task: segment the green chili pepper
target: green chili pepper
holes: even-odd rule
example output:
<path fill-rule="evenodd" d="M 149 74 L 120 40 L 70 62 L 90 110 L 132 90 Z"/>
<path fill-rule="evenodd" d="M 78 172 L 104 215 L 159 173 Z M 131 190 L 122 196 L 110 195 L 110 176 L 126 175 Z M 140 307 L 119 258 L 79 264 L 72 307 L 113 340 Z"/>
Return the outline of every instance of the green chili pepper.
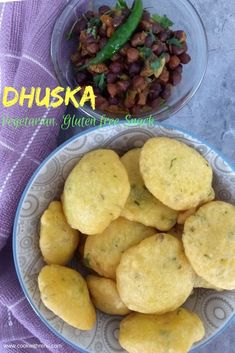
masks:
<path fill-rule="evenodd" d="M 133 6 L 132 11 L 126 22 L 117 29 L 99 53 L 89 62 L 85 65 L 84 65 L 77 69 L 80 71 L 86 68 L 91 65 L 96 65 L 102 63 L 107 60 L 112 58 L 114 54 L 120 50 L 129 40 L 136 29 L 142 17 L 143 11 L 143 5 L 142 0 L 135 0 Z"/>

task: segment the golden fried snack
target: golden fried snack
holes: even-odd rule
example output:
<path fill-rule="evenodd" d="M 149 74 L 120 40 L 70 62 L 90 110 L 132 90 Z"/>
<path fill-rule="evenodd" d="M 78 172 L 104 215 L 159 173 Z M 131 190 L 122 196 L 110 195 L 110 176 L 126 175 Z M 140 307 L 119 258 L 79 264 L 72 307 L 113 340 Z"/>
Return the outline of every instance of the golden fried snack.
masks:
<path fill-rule="evenodd" d="M 88 236 L 85 244 L 84 253 L 84 263 L 100 275 L 104 277 L 110 278 L 115 280 L 116 276 L 116 269 L 119 264 L 122 253 L 132 246 L 137 244 L 144 239 L 156 233 L 155 229 L 143 225 L 139 223 L 129 221 L 124 218 L 120 217 L 109 225 L 103 233 L 94 236 Z"/>
<path fill-rule="evenodd" d="M 194 288 L 215 289 L 213 290 L 219 291 L 223 291 L 219 288 L 214 286 L 202 278 L 198 276 L 192 268 L 193 274 L 193 284 Z M 182 242 L 183 231 L 184 225 L 178 224 L 176 224 L 172 229 L 167 232 L 167 234 L 169 234 L 175 237 Z"/>
<path fill-rule="evenodd" d="M 193 278 L 193 282 L 194 288 L 215 289 L 213 290 L 219 291 L 223 291 L 219 288 L 214 286 L 202 278 L 197 275 L 193 269 L 192 270 L 194 275 Z M 176 224 L 172 229 L 167 232 L 167 234 L 169 234 L 175 237 L 181 241 L 182 243 L 182 239 L 183 231 L 184 226 L 180 224 Z"/>
<path fill-rule="evenodd" d="M 57 265 L 46 265 L 41 271 L 38 278 L 38 283 L 42 301 L 46 307 L 70 325 L 81 330 L 90 330 L 94 327 L 96 320 L 96 312 L 90 298 L 86 282 L 78 272 L 69 268 Z"/>
<path fill-rule="evenodd" d="M 131 191 L 129 197 L 121 215 L 131 221 L 139 222 L 147 226 L 154 227 L 162 231 L 166 231 L 170 229 L 175 225 L 177 217 L 177 212 L 171 209 L 164 205 L 158 200 L 149 192 L 145 186 L 140 170 L 139 164 L 141 149 L 133 149 L 125 154 L 121 159 L 128 173 L 129 179 L 131 186 Z"/>
<path fill-rule="evenodd" d="M 122 255 L 121 260 L 116 272 L 117 278 L 117 287 L 122 300 L 130 310 L 148 314 L 153 313 L 160 314 L 173 311 L 184 303 L 191 293 L 193 289 L 193 273 L 190 265 L 184 253 L 183 249 L 182 242 L 169 234 L 158 234 L 144 240 L 138 245 L 129 249 Z"/>
<path fill-rule="evenodd" d="M 74 168 L 66 180 L 62 199 L 64 211 L 68 222 L 72 227 L 81 231 L 82 233 L 90 235 L 103 232 L 113 220 L 117 219 L 120 215 L 129 195 L 130 190 L 130 186 L 127 173 L 117 154 L 110 150 L 104 150 L 100 149 L 87 153 Z"/>
<path fill-rule="evenodd" d="M 196 207 L 209 198 L 212 192 L 212 170 L 207 161 L 194 149 L 179 141 L 164 137 L 156 137 L 147 141 L 142 150 L 140 158 L 140 169 L 146 186 L 151 193 L 164 204 L 175 210 L 182 211 Z"/>
<path fill-rule="evenodd" d="M 119 341 L 123 349 L 130 353 L 188 353 L 194 343 L 199 341 L 205 336 L 205 330 L 202 322 L 197 315 L 183 308 L 181 308 L 176 311 L 162 315 L 148 315 L 136 313 L 131 314 L 121 321 Z"/>
<path fill-rule="evenodd" d="M 64 265 L 68 263 L 72 259 L 77 248 L 79 243 L 79 232 L 71 228 L 68 223 L 63 213 L 61 202 L 55 201 L 50 204 L 48 208 L 43 214 L 41 218 L 40 235 L 39 245 L 44 259 L 47 264 L 53 264 Z"/>
<path fill-rule="evenodd" d="M 194 281 L 194 288 L 198 288 L 211 289 L 218 291 L 223 291 L 223 289 L 219 288 L 215 286 L 214 286 L 201 277 L 199 277 L 195 272 Z"/>
<path fill-rule="evenodd" d="M 204 205 L 192 216 L 187 219 L 184 227 L 183 242 L 186 254 L 193 268 L 198 275 L 216 287 L 229 290 L 235 289 L 235 206 L 221 201 L 214 201 Z"/>
<path fill-rule="evenodd" d="M 92 275 L 87 276 L 87 282 L 88 288 L 90 292 L 92 301 L 96 308 L 100 310 L 105 313 L 112 315 L 126 315 L 131 312 L 125 305 L 122 301 L 116 288 L 116 284 L 113 280 Z"/>
<path fill-rule="evenodd" d="M 181 212 L 178 214 L 177 223 L 180 225 L 184 225 L 187 218 L 196 213 L 196 212 L 198 208 L 199 207 L 195 207 L 185 211 Z M 212 187 L 210 195 L 208 195 L 208 198 L 204 200 L 203 201 L 199 206 L 203 206 L 202 205 L 212 201 L 215 199 L 215 192 L 213 188 Z"/>
<path fill-rule="evenodd" d="M 215 200 L 215 192 L 213 188 L 211 189 L 211 193 L 209 193 L 208 198 L 203 200 L 201 204 L 200 205 L 201 207 L 204 203 L 205 204 L 214 200 Z"/>

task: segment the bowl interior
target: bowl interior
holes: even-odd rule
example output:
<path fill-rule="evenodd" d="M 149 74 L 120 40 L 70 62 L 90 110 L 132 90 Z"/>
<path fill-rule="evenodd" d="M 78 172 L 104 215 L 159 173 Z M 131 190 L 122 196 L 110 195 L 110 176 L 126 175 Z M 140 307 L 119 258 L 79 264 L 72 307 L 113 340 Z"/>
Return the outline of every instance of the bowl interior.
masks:
<path fill-rule="evenodd" d="M 189 64 L 184 66 L 183 81 L 173 91 L 171 98 L 167 102 L 167 106 L 162 107 L 157 110 L 151 112 L 153 116 L 159 120 L 163 120 L 183 107 L 195 93 L 199 87 L 203 79 L 206 70 L 207 62 L 207 40 L 204 28 L 199 16 L 194 8 L 188 0 L 157 0 L 143 0 L 144 7 L 152 13 L 166 14 L 174 23 L 173 30 L 181 29 L 185 31 L 188 37 L 187 42 L 192 60 Z M 73 40 L 68 41 L 66 37 L 75 22 L 83 13 L 89 9 L 96 10 L 105 3 L 111 7 L 115 6 L 116 0 L 99 0 L 93 1 L 77 0 L 73 0 L 66 8 L 57 21 L 53 33 L 51 47 L 52 58 L 57 76 L 60 82 L 64 86 L 75 86 L 76 82 L 70 62 L 70 56 L 72 52 L 76 51 L 77 42 Z M 81 108 L 84 113 L 90 115 L 95 114 L 88 105 Z M 95 116 L 98 120 L 101 112 L 97 111 Z M 132 0 L 127 0 L 128 5 L 132 6 Z M 143 117 L 149 116 L 148 112 L 140 116 Z"/>
<path fill-rule="evenodd" d="M 66 177 L 81 157 L 90 150 L 98 148 L 111 148 L 122 154 L 130 149 L 142 146 L 146 140 L 154 136 L 168 136 L 182 141 L 196 148 L 209 162 L 212 166 L 214 171 L 214 186 L 217 198 L 229 202 L 235 203 L 235 190 L 233 186 L 235 181 L 235 173 L 223 159 L 210 147 L 184 132 L 157 124 L 154 128 L 127 128 L 123 123 L 115 127 L 106 127 L 101 130 L 97 129 L 85 132 L 72 139 L 54 152 L 39 168 L 31 180 L 22 197 L 17 213 L 15 222 L 13 244 L 15 265 L 21 285 L 29 301 L 42 320 L 54 333 L 73 346 L 88 353 L 114 353 L 123 351 L 118 342 L 118 330 L 120 318 L 111 316 L 98 312 L 96 328 L 88 332 L 78 330 L 66 324 L 43 305 L 41 301 L 37 283 L 37 277 L 44 264 L 39 248 L 39 225 L 40 217 L 51 201 L 60 197 Z M 185 305 L 199 315 L 204 323 L 206 330 L 206 337 L 194 347 L 199 347 L 215 336 L 233 317 L 235 308 L 235 291 L 227 292 L 217 292 L 210 290 L 195 290 L 194 294 L 189 298 Z"/>

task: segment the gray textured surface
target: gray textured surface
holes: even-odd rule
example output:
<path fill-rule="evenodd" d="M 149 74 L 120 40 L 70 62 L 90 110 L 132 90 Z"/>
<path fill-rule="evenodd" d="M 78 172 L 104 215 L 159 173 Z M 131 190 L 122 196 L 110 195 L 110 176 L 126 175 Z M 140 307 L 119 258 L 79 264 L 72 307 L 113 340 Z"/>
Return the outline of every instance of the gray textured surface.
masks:
<path fill-rule="evenodd" d="M 192 131 L 206 141 L 221 151 L 229 159 L 235 168 L 235 68 L 235 0 L 192 0 L 193 3 L 199 12 L 205 25 L 208 37 L 209 45 L 209 60 L 207 73 L 201 88 L 189 104 L 175 116 L 170 118 L 168 122 L 176 126 Z M 194 352 L 201 353 L 235 353 L 235 320 L 228 328 L 205 347 Z"/>
<path fill-rule="evenodd" d="M 183 128 L 194 133 L 222 152 L 231 162 L 235 168 L 235 0 L 192 0 L 193 3 L 199 12 L 205 25 L 209 42 L 209 60 L 207 73 L 203 83 L 200 89 L 188 105 L 176 115 L 167 120 L 168 124 Z M 235 353 L 235 320 L 228 328 L 205 347 L 193 352 L 198 353 Z M 70 131 L 70 136 L 76 132 Z"/>
<path fill-rule="evenodd" d="M 200 89 L 188 105 L 176 115 L 166 121 L 171 124 L 191 131 L 221 151 L 226 157 L 230 159 L 235 168 L 235 0 L 192 0 L 193 3 L 199 12 L 205 25 L 208 37 L 209 45 L 209 59 L 207 73 L 202 85 Z M 235 320 L 226 330 L 205 347 L 194 352 L 201 353 L 235 353 Z"/>
<path fill-rule="evenodd" d="M 208 37 L 209 45 L 209 62 L 206 76 L 200 89 L 188 105 L 176 115 L 167 121 L 176 126 L 184 128 L 195 133 L 224 153 L 232 162 L 235 167 L 235 69 L 235 0 L 192 0 L 193 3 L 199 12 L 205 25 Z"/>

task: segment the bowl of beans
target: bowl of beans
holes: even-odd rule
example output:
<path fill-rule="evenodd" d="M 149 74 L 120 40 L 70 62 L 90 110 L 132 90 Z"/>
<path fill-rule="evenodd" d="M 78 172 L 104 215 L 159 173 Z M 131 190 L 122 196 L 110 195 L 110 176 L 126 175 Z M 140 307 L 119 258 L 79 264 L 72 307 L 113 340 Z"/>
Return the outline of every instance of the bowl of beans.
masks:
<path fill-rule="evenodd" d="M 72 0 L 59 17 L 54 28 L 51 45 L 51 54 L 56 74 L 61 85 L 65 87 L 81 87 L 79 94 L 83 94 L 86 86 L 92 86 L 96 96 L 96 107 L 94 111 L 88 103 L 79 109 L 82 114 L 99 119 L 101 115 L 121 118 L 129 115 L 134 117 L 145 118 L 151 116 L 157 120 L 164 120 L 181 109 L 194 95 L 200 86 L 206 71 L 208 55 L 207 38 L 203 24 L 196 10 L 188 0 L 115 0 L 97 1 Z"/>

